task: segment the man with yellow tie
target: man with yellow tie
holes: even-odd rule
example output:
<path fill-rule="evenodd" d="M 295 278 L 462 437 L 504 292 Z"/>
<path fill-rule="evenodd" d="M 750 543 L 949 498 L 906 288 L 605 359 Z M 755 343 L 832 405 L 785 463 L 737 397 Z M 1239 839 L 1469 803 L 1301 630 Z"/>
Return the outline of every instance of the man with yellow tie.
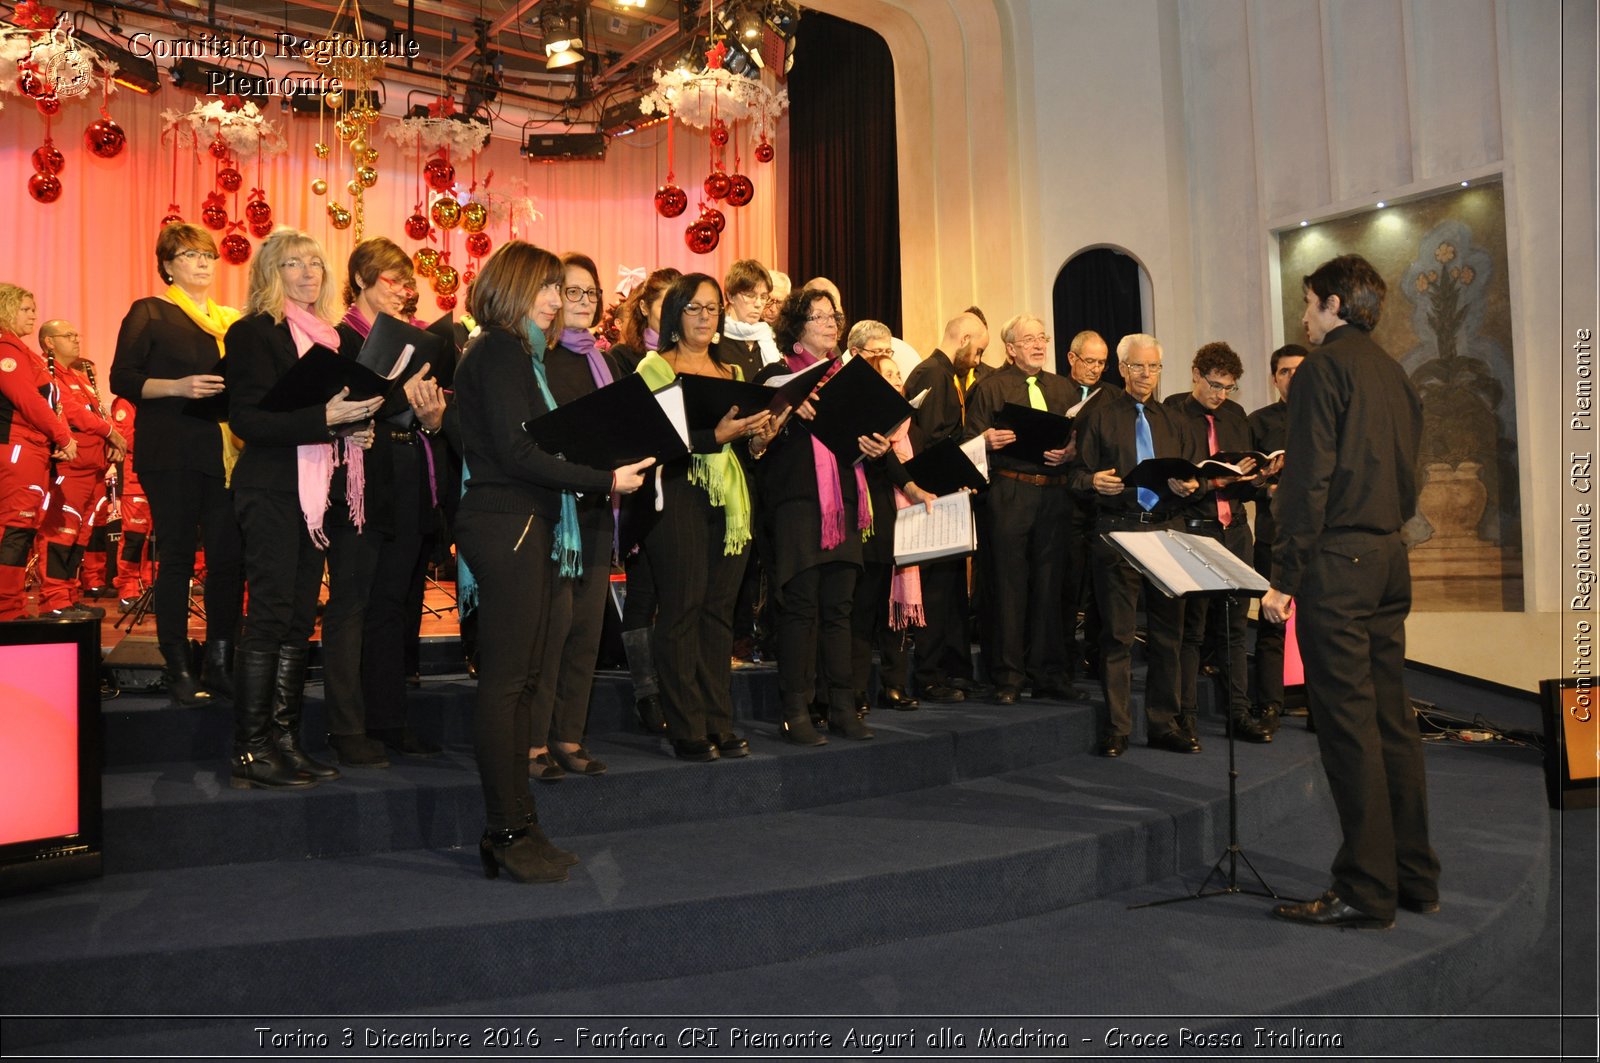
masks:
<path fill-rule="evenodd" d="M 1036 698 L 1067 699 L 1071 683 L 1060 605 L 1066 565 L 1065 532 L 1072 504 L 1066 464 L 1074 456 L 1070 442 L 1042 454 L 1043 461 L 1006 451 L 1017 440 L 1014 431 L 996 426 L 1007 403 L 1064 415 L 1076 400 L 1077 391 L 1065 378 L 1046 370 L 1050 339 L 1040 318 L 1026 314 L 1011 318 L 1000 331 L 1009 363 L 977 383 L 968 399 L 965 437 L 983 436 L 990 455 L 991 482 L 980 556 L 995 596 L 989 670 L 999 704 L 1014 704 L 1026 683 Z"/>

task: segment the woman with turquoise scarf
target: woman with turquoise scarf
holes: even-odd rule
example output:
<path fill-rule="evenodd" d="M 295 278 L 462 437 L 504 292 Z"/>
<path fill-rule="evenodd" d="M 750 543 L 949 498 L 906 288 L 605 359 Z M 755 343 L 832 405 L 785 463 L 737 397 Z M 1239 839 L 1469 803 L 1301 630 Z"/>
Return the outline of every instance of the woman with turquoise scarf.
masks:
<path fill-rule="evenodd" d="M 730 444 L 762 431 L 771 417 L 765 411 L 740 420 L 731 409 L 713 429 L 691 434 L 691 457 L 665 465 L 661 471 L 659 515 L 643 540 L 659 599 L 653 650 L 671 745 L 678 758 L 697 762 L 749 755 L 748 742 L 733 731 L 731 689 L 732 619 L 751 536 L 751 504 L 744 470 Z M 724 307 L 721 289 L 711 276 L 695 273 L 680 278 L 669 288 L 661 306 L 661 350 L 642 359 L 636 371 L 657 391 L 680 374 L 739 380 L 738 370 L 719 361 L 715 346 L 722 328 Z"/>
<path fill-rule="evenodd" d="M 479 845 L 485 876 L 496 878 L 502 869 L 516 882 L 561 882 L 579 858 L 551 843 L 539 827 L 528 775 L 527 755 L 532 739 L 532 710 L 556 580 L 577 578 L 584 555 L 577 517 L 577 494 L 619 495 L 638 490 L 651 459 L 613 471 L 578 465 L 538 449 L 522 425 L 554 408 L 543 361 L 550 329 L 561 307 L 562 264 L 554 255 L 521 240 L 503 244 L 484 264 L 470 292 L 468 309 L 482 331 L 466 350 L 454 380 L 467 473 L 456 525 L 458 551 L 475 576 L 480 638 L 474 745 L 486 807 L 486 829 Z"/>

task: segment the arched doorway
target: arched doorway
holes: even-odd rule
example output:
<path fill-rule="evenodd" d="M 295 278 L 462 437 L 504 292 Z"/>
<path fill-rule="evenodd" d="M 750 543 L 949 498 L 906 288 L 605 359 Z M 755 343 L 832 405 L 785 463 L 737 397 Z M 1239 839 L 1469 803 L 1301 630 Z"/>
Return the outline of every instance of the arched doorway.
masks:
<path fill-rule="evenodd" d="M 1102 246 L 1083 250 L 1069 258 L 1058 273 L 1054 283 L 1052 300 L 1057 341 L 1056 345 L 1058 372 L 1067 373 L 1066 352 L 1073 336 L 1086 329 L 1100 333 L 1110 349 L 1105 379 L 1121 386 L 1122 378 L 1115 354 L 1117 344 L 1124 335 L 1149 330 L 1152 320 L 1150 309 L 1151 286 L 1148 273 L 1137 259 L 1114 247 Z"/>

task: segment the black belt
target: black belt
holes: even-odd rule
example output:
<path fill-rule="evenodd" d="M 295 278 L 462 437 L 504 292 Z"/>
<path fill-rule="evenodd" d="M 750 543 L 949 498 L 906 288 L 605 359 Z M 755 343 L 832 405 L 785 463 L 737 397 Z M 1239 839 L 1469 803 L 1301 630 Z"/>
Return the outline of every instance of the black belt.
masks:
<path fill-rule="evenodd" d="M 402 429 L 390 427 L 386 429 L 389 439 L 395 443 L 414 445 L 417 440 L 417 434 L 415 430 L 409 429 Z"/>
<path fill-rule="evenodd" d="M 1068 476 L 1050 476 L 1026 473 L 996 467 L 992 471 L 1002 477 L 1036 486 L 1068 486 Z"/>
<path fill-rule="evenodd" d="M 1102 531 L 1165 525 L 1171 521 L 1170 517 L 1151 512 L 1141 512 L 1137 513 L 1111 514 L 1102 513 L 1098 516 L 1097 530 Z"/>

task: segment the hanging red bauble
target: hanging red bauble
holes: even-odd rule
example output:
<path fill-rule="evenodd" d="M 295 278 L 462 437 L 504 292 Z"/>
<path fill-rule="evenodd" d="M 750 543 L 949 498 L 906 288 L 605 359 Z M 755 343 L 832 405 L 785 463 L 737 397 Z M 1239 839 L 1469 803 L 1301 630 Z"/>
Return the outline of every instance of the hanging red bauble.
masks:
<path fill-rule="evenodd" d="M 424 166 L 424 174 L 429 187 L 436 192 L 444 192 L 450 189 L 455 181 L 455 170 L 452 164 L 444 158 L 435 157 L 429 159 Z"/>
<path fill-rule="evenodd" d="M 709 131 L 709 138 L 712 144 L 719 147 L 725 146 L 729 140 L 729 132 L 725 121 L 717 117 L 713 122 Z"/>
<path fill-rule="evenodd" d="M 710 224 L 719 234 L 724 229 L 726 222 L 725 216 L 721 211 L 714 208 L 704 208 L 700 217 L 699 222 Z"/>
<path fill-rule="evenodd" d="M 172 224 L 180 224 L 184 222 L 182 215 L 178 211 L 177 205 L 171 205 L 168 209 L 169 212 L 162 218 L 160 223 L 162 227 Z"/>
<path fill-rule="evenodd" d="M 36 171 L 47 174 L 59 174 L 64 166 L 64 156 L 49 140 L 33 152 L 31 159 Z"/>
<path fill-rule="evenodd" d="M 448 312 L 453 311 L 457 304 L 457 297 L 451 293 L 450 295 L 438 295 L 436 298 L 436 304 L 441 311 Z"/>
<path fill-rule="evenodd" d="M 488 255 L 492 247 L 492 241 L 488 233 L 476 232 L 468 235 L 466 239 L 466 249 L 470 257 L 481 258 Z"/>
<path fill-rule="evenodd" d="M 418 276 L 427 277 L 432 277 L 439 265 L 439 252 L 433 247 L 423 247 L 414 253 L 413 259 L 414 271 Z"/>
<path fill-rule="evenodd" d="M 705 221 L 700 221 L 688 227 L 686 231 L 686 242 L 690 250 L 697 254 L 708 254 L 716 248 L 720 239 L 720 234 L 713 225 Z"/>
<path fill-rule="evenodd" d="M 754 150 L 754 156 L 758 162 L 765 163 L 771 163 L 775 155 L 772 145 L 763 140 Z"/>
<path fill-rule="evenodd" d="M 18 89 L 24 95 L 36 100 L 54 95 L 54 88 L 48 80 L 36 70 L 25 69 L 18 75 Z"/>
<path fill-rule="evenodd" d="M 58 177 L 53 174 L 43 173 L 36 173 L 30 177 L 28 184 L 29 194 L 37 201 L 41 203 L 53 203 L 60 197 L 62 190 L 62 185 Z"/>
<path fill-rule="evenodd" d="M 252 198 L 244 207 L 246 217 L 253 227 L 258 222 L 270 226 L 273 218 L 273 212 L 271 206 L 262 198 Z"/>
<path fill-rule="evenodd" d="M 408 236 L 414 240 L 423 240 L 427 238 L 430 228 L 429 218 L 419 212 L 410 216 L 405 223 L 405 229 Z"/>
<path fill-rule="evenodd" d="M 211 143 L 208 147 L 209 154 L 219 161 L 225 160 L 229 157 L 230 151 L 226 143 L 219 138 Z"/>
<path fill-rule="evenodd" d="M 54 94 L 49 94 L 38 98 L 35 102 L 37 108 L 41 115 L 48 116 L 53 116 L 60 112 L 61 104 L 59 97 Z"/>
<path fill-rule="evenodd" d="M 754 192 L 753 182 L 746 176 L 741 173 L 736 173 L 730 177 L 730 187 L 726 200 L 732 206 L 741 207 L 751 202 Z"/>
<path fill-rule="evenodd" d="M 460 203 L 451 196 L 446 195 L 441 197 L 434 202 L 431 209 L 431 215 L 433 222 L 443 229 L 449 230 L 455 228 L 459 223 L 461 215 Z"/>
<path fill-rule="evenodd" d="M 688 200 L 684 190 L 672 183 L 659 188 L 654 198 L 656 210 L 661 217 L 670 218 L 681 215 L 687 207 Z"/>
<path fill-rule="evenodd" d="M 476 279 L 477 275 L 476 271 L 470 266 L 462 273 L 461 280 L 461 284 L 470 291 L 470 287 Z"/>
<path fill-rule="evenodd" d="M 208 195 L 201 212 L 202 224 L 214 231 L 221 231 L 226 228 L 228 221 L 223 194 L 214 192 Z"/>
<path fill-rule="evenodd" d="M 222 168 L 217 174 L 217 181 L 220 188 L 229 193 L 237 192 L 242 186 L 243 178 L 239 171 L 231 167 Z"/>
<path fill-rule="evenodd" d="M 458 289 L 460 282 L 460 275 L 454 267 L 441 262 L 436 269 L 432 281 L 434 291 L 440 295 L 453 295 Z"/>
<path fill-rule="evenodd" d="M 269 216 L 261 220 L 251 219 L 248 223 L 248 227 L 252 235 L 258 238 L 265 238 L 271 234 L 274 228 L 275 224 L 272 218 Z"/>
<path fill-rule="evenodd" d="M 469 201 L 461 206 L 461 214 L 460 221 L 462 229 L 468 233 L 476 234 L 481 232 L 486 228 L 489 219 L 487 209 L 483 203 L 476 201 Z"/>
<path fill-rule="evenodd" d="M 243 265 L 250 259 L 252 249 L 248 240 L 238 233 L 230 233 L 221 240 L 220 245 L 221 256 L 228 262 L 234 265 Z"/>
<path fill-rule="evenodd" d="M 122 129 L 110 118 L 102 118 L 90 124 L 85 132 L 85 142 L 90 151 L 97 156 L 104 159 L 114 158 L 122 152 L 126 143 L 126 136 Z"/>
<path fill-rule="evenodd" d="M 720 169 L 708 175 L 703 184 L 703 188 L 706 195 L 713 200 L 720 200 L 726 197 L 730 189 L 730 180 L 727 174 Z"/>

